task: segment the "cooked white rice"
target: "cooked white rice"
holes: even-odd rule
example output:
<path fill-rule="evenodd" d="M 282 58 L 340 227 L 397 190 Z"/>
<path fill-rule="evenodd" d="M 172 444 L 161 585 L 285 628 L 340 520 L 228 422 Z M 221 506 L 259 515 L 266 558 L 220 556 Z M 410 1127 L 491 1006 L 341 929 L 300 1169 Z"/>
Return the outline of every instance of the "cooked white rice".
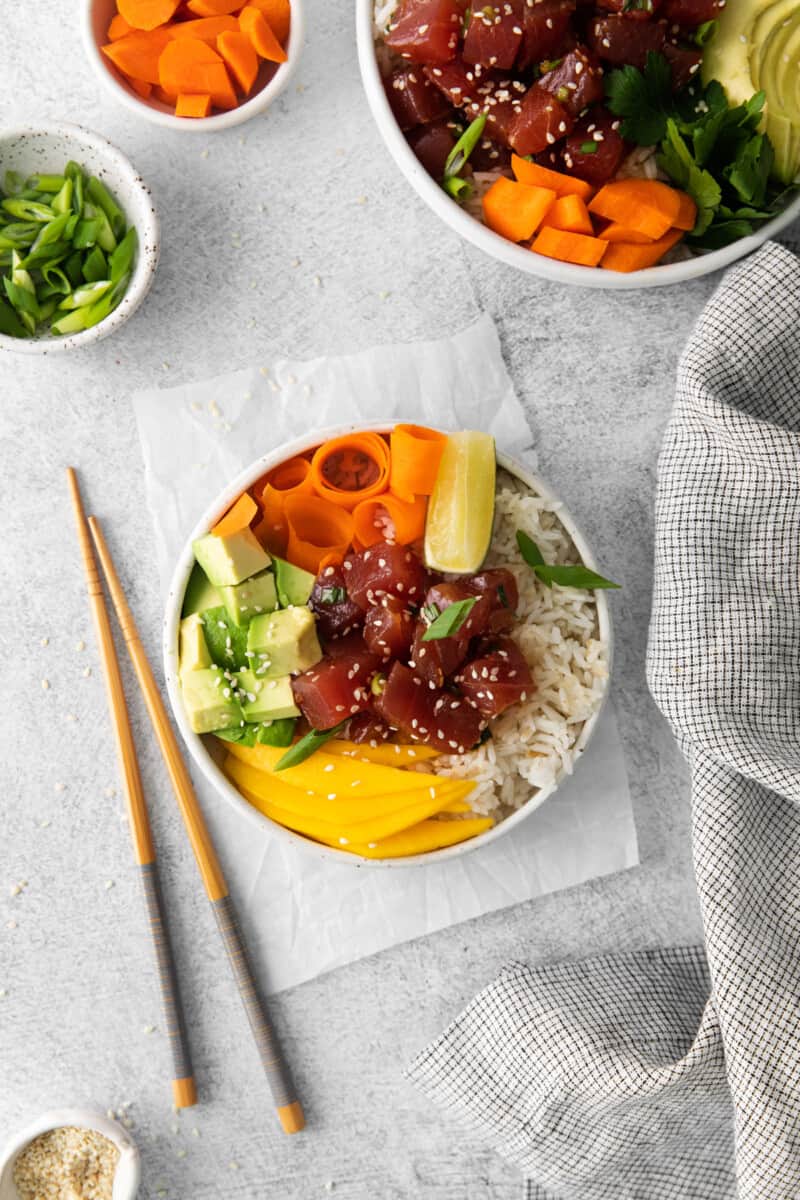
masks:
<path fill-rule="evenodd" d="M 550 786 L 560 772 L 571 773 L 576 758 L 575 746 L 587 719 L 599 708 L 608 680 L 608 646 L 600 639 L 595 595 L 590 591 L 556 586 L 547 588 L 521 558 L 516 541 L 516 529 L 523 529 L 538 545 L 548 563 L 563 564 L 581 561 L 576 549 L 558 516 L 558 505 L 531 493 L 502 471 L 498 478 L 495 527 L 487 565 L 508 567 L 515 576 L 519 590 L 518 622 L 511 634 L 531 667 L 537 689 L 527 701 L 515 705 L 489 723 L 492 737 L 477 749 L 463 755 L 445 756 L 425 765 L 425 769 L 478 782 L 469 799 L 473 810 L 503 818 L 526 803 L 538 790 Z"/>

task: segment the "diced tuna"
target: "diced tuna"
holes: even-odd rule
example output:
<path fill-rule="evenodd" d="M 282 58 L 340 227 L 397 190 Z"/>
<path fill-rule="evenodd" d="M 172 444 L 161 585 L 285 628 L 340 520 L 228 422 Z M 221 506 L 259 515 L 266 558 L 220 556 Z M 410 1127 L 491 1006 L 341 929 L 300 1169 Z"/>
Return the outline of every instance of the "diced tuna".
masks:
<path fill-rule="evenodd" d="M 600 64 L 585 48 L 578 46 L 563 57 L 557 65 L 538 80 L 538 87 L 548 92 L 558 100 L 572 117 L 576 117 L 586 108 L 601 101 L 604 96 L 603 73 Z"/>
<path fill-rule="evenodd" d="M 575 121 L 562 104 L 535 83 L 526 93 L 508 131 L 508 140 L 515 152 L 522 156 L 539 153 L 569 134 Z"/>
<path fill-rule="evenodd" d="M 436 120 L 446 115 L 450 110 L 448 103 L 439 90 L 432 85 L 420 67 L 409 66 L 395 71 L 383 82 L 394 115 L 401 129 L 405 131 Z"/>
<path fill-rule="evenodd" d="M 423 64 L 446 63 L 455 57 L 457 52 L 463 15 L 461 6 L 454 0 L 403 0 L 396 18 L 385 38 L 385 44 L 403 57 Z"/>

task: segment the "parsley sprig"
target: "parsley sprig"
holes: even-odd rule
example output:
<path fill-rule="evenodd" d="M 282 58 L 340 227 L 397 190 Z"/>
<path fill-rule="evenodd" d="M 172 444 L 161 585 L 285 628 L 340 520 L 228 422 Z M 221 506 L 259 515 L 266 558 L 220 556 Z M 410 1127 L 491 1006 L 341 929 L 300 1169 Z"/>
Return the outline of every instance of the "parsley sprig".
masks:
<path fill-rule="evenodd" d="M 722 84 L 713 79 L 704 89 L 698 81 L 673 95 L 670 67 L 664 55 L 649 52 L 643 72 L 629 65 L 609 73 L 606 79 L 607 104 L 613 113 L 621 118 L 621 136 L 640 145 L 658 145 L 658 164 L 675 184 L 689 193 L 698 205 L 697 221 L 689 236 L 695 248 L 716 249 L 753 232 L 759 223 L 769 219 L 786 203 L 786 191 L 769 178 L 775 155 L 768 137 L 758 131 L 766 96 L 761 91 L 739 106 L 729 106 Z"/>

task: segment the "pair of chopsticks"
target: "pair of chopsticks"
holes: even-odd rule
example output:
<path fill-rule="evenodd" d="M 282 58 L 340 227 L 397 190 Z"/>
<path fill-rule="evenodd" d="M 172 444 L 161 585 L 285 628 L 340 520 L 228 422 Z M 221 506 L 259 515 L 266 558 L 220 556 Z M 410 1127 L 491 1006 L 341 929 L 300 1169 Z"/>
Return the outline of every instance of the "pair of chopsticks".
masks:
<path fill-rule="evenodd" d="M 67 472 L 86 577 L 88 594 L 97 634 L 122 773 L 135 856 L 140 872 L 157 961 L 164 1014 L 173 1057 L 173 1096 L 176 1107 L 188 1107 L 196 1103 L 197 1096 L 162 892 L 159 884 L 156 856 L 110 621 L 97 562 L 99 558 L 116 615 L 172 786 L 207 895 L 210 901 L 269 1084 L 283 1130 L 290 1135 L 304 1129 L 303 1112 L 252 971 L 225 878 L 163 702 L 97 518 L 86 518 L 75 470 L 68 468 Z"/>

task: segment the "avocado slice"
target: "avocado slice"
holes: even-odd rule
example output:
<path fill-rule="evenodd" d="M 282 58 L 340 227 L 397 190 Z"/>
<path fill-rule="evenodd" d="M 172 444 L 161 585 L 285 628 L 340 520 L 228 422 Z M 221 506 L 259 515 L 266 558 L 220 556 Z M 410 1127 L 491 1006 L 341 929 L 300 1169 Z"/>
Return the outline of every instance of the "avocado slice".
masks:
<path fill-rule="evenodd" d="M 246 625 L 252 617 L 260 613 L 273 611 L 277 606 L 276 582 L 271 570 L 266 570 L 245 580 L 241 583 L 220 588 L 220 592 L 224 605 L 235 624 L 239 626 Z"/>
<path fill-rule="evenodd" d="M 310 668 L 322 659 L 322 654 L 316 631 L 316 620 L 309 608 L 297 606 L 254 617 L 249 626 L 247 645 L 251 665 L 258 677 L 273 678 L 299 673 Z"/>
<path fill-rule="evenodd" d="M 234 585 L 266 569 L 270 564 L 270 557 L 260 544 L 251 529 L 247 527 L 227 536 L 218 536 L 212 533 L 195 540 L 192 545 L 196 559 L 205 572 L 210 582 L 217 588 Z"/>
<path fill-rule="evenodd" d="M 281 608 L 298 605 L 302 606 L 308 603 L 315 581 L 315 576 L 308 572 L 274 555 L 273 558 L 278 598 Z"/>
<path fill-rule="evenodd" d="M 202 734 L 239 725 L 245 721 L 242 709 L 236 698 L 233 686 L 219 667 L 214 667 L 186 671 L 181 677 L 182 696 L 189 722 L 194 732 Z"/>
<path fill-rule="evenodd" d="M 717 16 L 717 27 L 712 38 L 704 48 L 701 72 L 704 86 L 716 79 L 723 86 L 730 104 L 736 106 L 750 99 L 756 89 L 753 85 L 750 63 L 751 38 L 754 22 L 762 12 L 770 7 L 775 0 L 737 0 L 726 5 Z"/>
<path fill-rule="evenodd" d="M 179 670 L 181 674 L 188 671 L 212 667 L 212 661 L 205 638 L 203 622 L 200 614 L 194 613 L 182 619 L 180 626 L 179 641 Z"/>
<path fill-rule="evenodd" d="M 237 681 L 242 709 L 247 722 L 263 722 L 296 717 L 301 713 L 294 701 L 290 676 L 266 679 L 258 677 L 253 671 L 243 671 L 238 674 Z"/>
<path fill-rule="evenodd" d="M 199 564 L 195 562 L 185 591 L 182 612 L 182 617 L 201 612 L 203 610 L 220 605 L 222 601 L 218 591 L 209 581 L 205 573 Z"/>

